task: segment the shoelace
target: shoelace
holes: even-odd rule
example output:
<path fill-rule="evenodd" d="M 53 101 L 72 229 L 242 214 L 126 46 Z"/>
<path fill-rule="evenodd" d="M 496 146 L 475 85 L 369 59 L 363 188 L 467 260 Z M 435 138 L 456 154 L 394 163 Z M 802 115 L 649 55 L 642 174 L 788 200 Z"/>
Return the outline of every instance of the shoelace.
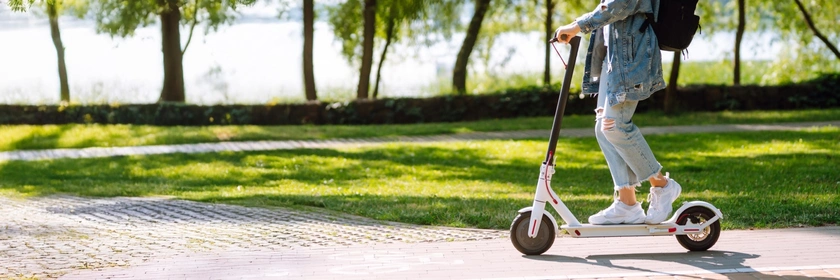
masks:
<path fill-rule="evenodd" d="M 659 199 L 659 194 L 655 191 L 651 191 L 648 196 L 648 200 L 650 204 L 651 209 L 658 209 L 657 204 L 659 203 L 657 203 Z M 666 172 L 665 176 L 666 180 L 670 180 L 670 173 Z"/>
<path fill-rule="evenodd" d="M 651 209 L 657 209 L 657 203 L 659 199 L 659 196 L 655 191 L 651 191 L 648 195 L 648 199 Z"/>

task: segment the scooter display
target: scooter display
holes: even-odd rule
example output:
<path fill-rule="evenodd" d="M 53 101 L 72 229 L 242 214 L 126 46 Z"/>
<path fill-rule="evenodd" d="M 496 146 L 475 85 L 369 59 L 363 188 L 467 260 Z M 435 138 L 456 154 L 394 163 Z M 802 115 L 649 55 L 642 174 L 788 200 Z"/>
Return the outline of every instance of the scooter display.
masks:
<path fill-rule="evenodd" d="M 691 251 L 705 251 L 712 247 L 720 236 L 721 230 L 719 221 L 723 216 L 720 210 L 708 202 L 700 201 L 685 202 L 674 213 L 670 219 L 658 224 L 633 224 L 603 225 L 581 224 L 550 186 L 551 179 L 555 171 L 554 166 L 555 152 L 564 113 L 569 94 L 570 85 L 581 39 L 578 35 L 569 40 L 571 48 L 551 131 L 547 153 L 541 166 L 533 206 L 520 209 L 510 228 L 510 237 L 515 249 L 526 255 L 539 255 L 547 251 L 553 245 L 559 229 L 574 237 L 611 237 L 630 236 L 673 235 L 684 248 Z M 558 227 L 558 222 L 544 207 L 548 203 L 555 209 L 565 224 Z M 549 43 L 554 44 L 558 40 L 552 39 Z"/>

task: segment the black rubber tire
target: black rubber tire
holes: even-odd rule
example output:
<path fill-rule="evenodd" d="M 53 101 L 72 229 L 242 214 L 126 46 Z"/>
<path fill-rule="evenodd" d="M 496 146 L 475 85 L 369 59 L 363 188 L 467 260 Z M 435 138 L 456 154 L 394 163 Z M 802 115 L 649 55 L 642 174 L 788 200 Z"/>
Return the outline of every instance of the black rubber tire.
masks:
<path fill-rule="evenodd" d="M 677 241 L 686 249 L 693 251 L 705 251 L 714 246 L 720 236 L 721 230 L 719 220 L 718 220 L 713 223 L 703 232 L 695 234 L 680 235 L 676 235 Z M 715 212 L 703 206 L 694 206 L 683 211 L 677 221 L 677 224 L 684 226 L 689 219 L 695 219 L 694 223 L 707 221 L 715 216 Z"/>
<path fill-rule="evenodd" d="M 536 237 L 532 238 L 528 237 L 529 224 L 531 217 L 531 211 L 527 211 L 519 214 L 512 223 L 510 231 L 510 238 L 515 248 L 520 252 L 526 255 L 539 255 L 545 252 L 553 245 L 556 235 L 556 230 L 550 219 L 544 214 Z"/>

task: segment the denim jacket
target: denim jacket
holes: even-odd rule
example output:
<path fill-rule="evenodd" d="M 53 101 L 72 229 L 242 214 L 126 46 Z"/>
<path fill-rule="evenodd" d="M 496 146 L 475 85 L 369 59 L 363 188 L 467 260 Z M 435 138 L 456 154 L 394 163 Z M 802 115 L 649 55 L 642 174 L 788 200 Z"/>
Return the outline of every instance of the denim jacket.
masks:
<path fill-rule="evenodd" d="M 599 92 L 600 67 L 606 58 L 607 75 L 607 101 L 610 106 L 614 106 L 626 100 L 640 101 L 649 98 L 654 92 L 664 89 L 666 85 L 663 77 L 661 55 L 656 37 L 651 27 L 646 28 L 643 33 L 639 31 L 646 19 L 645 13 L 657 14 L 654 7 L 658 8 L 658 0 L 602 0 L 595 10 L 580 17 L 576 21 L 582 32 L 591 34 L 590 41 L 585 62 L 584 79 L 582 87 L 583 93 L 593 95 Z M 603 27 L 610 23 L 609 47 L 604 49 L 603 38 Z"/>

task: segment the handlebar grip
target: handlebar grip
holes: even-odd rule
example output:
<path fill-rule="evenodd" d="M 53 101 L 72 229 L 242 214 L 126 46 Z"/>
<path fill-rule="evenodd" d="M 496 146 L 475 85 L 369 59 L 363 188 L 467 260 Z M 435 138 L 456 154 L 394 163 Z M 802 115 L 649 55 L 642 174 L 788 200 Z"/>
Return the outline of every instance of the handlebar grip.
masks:
<path fill-rule="evenodd" d="M 561 34 L 560 37 L 561 40 L 566 41 L 567 41 L 568 35 L 569 34 Z M 558 42 L 560 41 L 555 37 L 550 40 L 549 39 L 549 43 L 553 43 Z"/>

